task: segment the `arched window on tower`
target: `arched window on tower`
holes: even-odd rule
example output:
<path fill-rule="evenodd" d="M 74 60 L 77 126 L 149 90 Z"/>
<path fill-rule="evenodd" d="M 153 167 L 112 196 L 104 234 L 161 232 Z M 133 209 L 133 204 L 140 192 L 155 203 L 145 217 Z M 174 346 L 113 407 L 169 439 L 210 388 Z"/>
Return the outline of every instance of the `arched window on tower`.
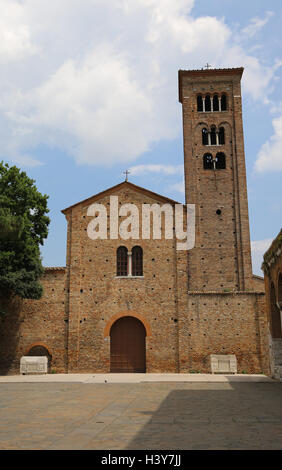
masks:
<path fill-rule="evenodd" d="M 224 127 L 221 127 L 220 126 L 218 135 L 219 139 L 219 145 L 224 145 L 225 143 L 225 132 Z"/>
<path fill-rule="evenodd" d="M 205 100 L 205 110 L 206 112 L 210 112 L 211 110 L 211 99 L 209 95 L 206 95 Z"/>
<path fill-rule="evenodd" d="M 126 247 L 124 246 L 120 246 L 117 250 L 117 276 L 127 276 L 128 274 L 128 251 Z"/>
<path fill-rule="evenodd" d="M 216 169 L 225 169 L 226 167 L 226 161 L 225 154 L 222 152 L 218 152 L 216 156 Z"/>
<path fill-rule="evenodd" d="M 213 169 L 213 158 L 211 154 L 210 153 L 206 153 L 205 155 L 204 153 L 203 160 L 203 168 L 206 169 Z"/>
<path fill-rule="evenodd" d="M 132 250 L 132 276 L 143 276 L 143 251 L 141 247 L 139 246 L 135 246 Z"/>
<path fill-rule="evenodd" d="M 221 111 L 226 111 L 227 109 L 227 98 L 225 94 L 222 94 L 221 99 Z"/>
<path fill-rule="evenodd" d="M 203 128 L 202 131 L 202 145 L 207 145 L 209 144 L 208 133 L 208 132 L 207 128 Z"/>
<path fill-rule="evenodd" d="M 213 111 L 219 111 L 219 100 L 218 95 L 214 95 L 213 98 Z"/>
<path fill-rule="evenodd" d="M 214 125 L 212 126 L 211 127 L 210 137 L 211 141 L 211 145 L 215 145 L 217 144 L 216 133 L 216 127 Z"/>
<path fill-rule="evenodd" d="M 198 95 L 197 98 L 197 110 L 198 112 L 202 112 L 203 110 L 203 100 L 201 95 Z"/>

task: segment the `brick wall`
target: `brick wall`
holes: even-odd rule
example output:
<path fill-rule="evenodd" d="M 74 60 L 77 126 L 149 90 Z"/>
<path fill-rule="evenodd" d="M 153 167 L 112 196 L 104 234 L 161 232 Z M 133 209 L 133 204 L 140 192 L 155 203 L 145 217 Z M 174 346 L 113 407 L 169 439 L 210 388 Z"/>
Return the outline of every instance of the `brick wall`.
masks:
<path fill-rule="evenodd" d="M 147 330 L 146 347 L 146 372 L 189 372 L 193 371 L 210 372 L 210 354 L 235 354 L 238 361 L 238 371 L 268 373 L 265 308 L 263 294 L 251 292 L 187 292 L 187 259 L 189 252 L 176 250 L 176 240 L 103 240 L 91 240 L 87 234 L 87 226 L 91 219 L 87 214 L 87 210 L 93 199 L 67 210 L 68 226 L 68 246 L 67 269 L 47 269 L 43 278 L 44 294 L 40 301 L 27 300 L 19 302 L 1 326 L 1 356 L 6 358 L 1 367 L 2 372 L 18 371 L 20 358 L 35 344 L 44 344 L 52 356 L 52 369 L 61 372 L 110 372 L 110 327 L 120 316 L 134 316 L 142 321 Z M 127 246 L 129 250 L 136 244 L 142 246 L 144 255 L 144 276 L 140 278 L 116 278 L 116 250 L 121 244 Z M 130 201 L 140 208 L 143 203 L 157 202 L 145 193 L 134 191 L 130 185 L 125 184 L 120 190 L 106 195 L 97 201 L 108 207 L 110 194 L 117 195 L 121 204 Z"/>
<path fill-rule="evenodd" d="M 7 313 L 6 317 L 0 321 L 0 373 L 19 373 L 20 358 L 28 353 L 29 349 L 35 345 L 44 345 L 48 350 L 52 356 L 52 368 L 60 372 L 66 372 L 67 344 L 67 317 L 65 309 L 66 305 L 66 274 L 64 269 L 53 269 L 51 270 L 46 270 L 41 282 L 44 290 L 44 294 L 40 300 L 31 300 L 15 298 L 9 302 L 2 299 L 1 304 L 4 309 Z"/>
<path fill-rule="evenodd" d="M 244 153 L 240 83 L 241 71 L 226 71 L 189 74 L 185 72 L 180 78 L 180 98 L 183 104 L 184 162 L 187 203 L 196 204 L 196 245 L 191 251 L 177 251 L 175 233 L 172 239 L 155 239 L 110 239 L 109 226 L 106 240 L 94 240 L 89 238 L 87 230 L 91 218 L 87 214 L 88 207 L 95 202 L 106 206 L 109 215 L 111 195 L 118 196 L 120 205 L 133 202 L 141 210 L 142 204 L 168 203 L 174 206 L 175 202 L 127 182 L 122 183 L 63 211 L 68 221 L 67 238 L 67 268 L 46 269 L 42 280 L 45 295 L 39 301 L 14 299 L 9 305 L 2 298 L 2 302 L 10 311 L 10 315 L 0 322 L 0 373 L 18 372 L 20 359 L 34 344 L 44 345 L 52 356 L 52 369 L 58 372 L 110 372 L 110 327 L 119 317 L 132 316 L 142 321 L 147 333 L 146 342 L 146 372 L 210 372 L 210 354 L 235 354 L 238 362 L 238 372 L 269 372 L 269 341 L 262 282 L 252 276 Z M 142 246 L 144 270 L 143 277 L 116 277 L 116 250 L 121 245 L 126 246 L 130 252 L 134 245 Z M 228 110 L 220 113 L 196 113 L 196 94 L 209 92 L 225 92 L 228 96 Z M 225 146 L 208 149 L 202 145 L 201 128 L 212 124 L 225 126 Z M 203 170 L 202 160 L 203 152 L 225 151 L 227 163 L 226 170 L 211 171 Z M 140 238 L 143 223 L 140 219 Z M 221 209 L 221 214 L 216 214 L 216 209 Z"/>
<path fill-rule="evenodd" d="M 72 241 L 72 247 L 67 263 L 70 267 L 69 324 L 69 371 L 109 371 L 109 351 L 110 345 L 109 336 L 104 337 L 105 329 L 112 318 L 125 315 L 136 315 L 149 324 L 152 334 L 147 337 L 147 372 L 157 372 L 163 370 L 176 371 L 177 367 L 176 362 L 177 352 L 175 320 L 177 313 L 177 286 L 176 257 L 182 259 L 185 254 L 177 254 L 175 240 L 159 240 L 91 240 L 87 234 L 87 227 L 91 219 L 87 215 L 88 202 L 71 209 L 72 214 L 67 213 Z M 143 250 L 144 278 L 116 278 L 116 250 L 121 245 L 126 246 L 129 251 L 136 245 L 141 246 Z M 119 204 L 133 203 L 138 207 L 140 215 L 142 203 L 151 204 L 158 202 L 162 205 L 163 201 L 157 201 L 147 196 L 145 192 L 136 192 L 126 185 L 123 189 L 114 193 L 119 199 Z M 105 198 L 99 199 L 99 203 L 109 208 L 110 200 L 108 194 Z M 140 233 L 143 226 L 140 219 Z"/>
<path fill-rule="evenodd" d="M 188 308 L 181 316 L 179 328 L 181 337 L 180 354 L 181 371 L 186 372 L 193 371 L 210 372 L 210 354 L 235 354 L 237 359 L 238 373 L 269 373 L 267 324 L 265 314 L 264 293 L 241 292 L 233 293 L 203 293 L 195 292 L 188 295 Z"/>

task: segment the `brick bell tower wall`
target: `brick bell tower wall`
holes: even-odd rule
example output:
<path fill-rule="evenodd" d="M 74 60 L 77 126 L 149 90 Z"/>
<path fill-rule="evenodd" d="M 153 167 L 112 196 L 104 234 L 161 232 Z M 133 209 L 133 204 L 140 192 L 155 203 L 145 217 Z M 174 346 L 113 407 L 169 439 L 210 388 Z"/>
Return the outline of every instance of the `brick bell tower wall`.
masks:
<path fill-rule="evenodd" d="M 185 177 L 186 203 L 196 204 L 196 246 L 189 254 L 188 276 L 189 290 L 218 291 L 225 289 L 241 291 L 252 289 L 252 273 L 247 192 L 242 115 L 241 92 L 241 78 L 243 69 L 186 71 L 179 71 L 179 94 L 183 112 L 184 161 Z M 226 98 L 226 109 L 218 111 L 197 111 L 197 96 L 204 98 L 209 95 L 212 104 L 215 94 L 220 99 L 224 94 Z M 211 130 L 214 125 L 218 133 L 219 128 L 224 128 L 224 144 L 218 145 L 203 145 L 202 134 L 203 129 Z M 203 168 L 203 156 L 209 152 L 214 158 L 220 152 L 225 154 L 226 168 L 213 170 Z"/>
<path fill-rule="evenodd" d="M 263 286 L 255 282 L 252 272 L 243 131 L 241 93 L 241 80 L 243 68 L 232 69 L 199 70 L 193 71 L 179 71 L 179 100 L 182 104 L 183 124 L 185 187 L 186 204 L 195 204 L 196 214 L 195 247 L 187 252 L 187 283 L 188 287 L 186 308 L 183 306 L 179 322 L 179 353 L 180 371 L 186 372 L 191 371 L 210 372 L 210 354 L 232 354 L 236 356 L 239 372 L 257 373 L 262 372 L 269 373 L 269 352 Z M 219 153 L 224 155 L 225 165 L 218 165 L 216 159 Z M 224 139 L 219 134 L 223 130 Z M 207 165 L 205 158 L 208 153 Z"/>

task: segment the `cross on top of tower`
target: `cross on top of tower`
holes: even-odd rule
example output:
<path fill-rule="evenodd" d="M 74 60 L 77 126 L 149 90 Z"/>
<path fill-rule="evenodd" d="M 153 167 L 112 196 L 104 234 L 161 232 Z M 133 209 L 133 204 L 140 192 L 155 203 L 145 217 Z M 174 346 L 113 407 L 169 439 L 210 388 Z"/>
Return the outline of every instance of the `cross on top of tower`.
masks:
<path fill-rule="evenodd" d="M 128 181 L 128 176 L 130 173 L 130 171 L 128 170 L 124 171 L 123 174 L 125 174 L 125 181 Z"/>
<path fill-rule="evenodd" d="M 211 68 L 211 66 L 208 62 L 205 66 L 205 67 L 207 70 Z"/>

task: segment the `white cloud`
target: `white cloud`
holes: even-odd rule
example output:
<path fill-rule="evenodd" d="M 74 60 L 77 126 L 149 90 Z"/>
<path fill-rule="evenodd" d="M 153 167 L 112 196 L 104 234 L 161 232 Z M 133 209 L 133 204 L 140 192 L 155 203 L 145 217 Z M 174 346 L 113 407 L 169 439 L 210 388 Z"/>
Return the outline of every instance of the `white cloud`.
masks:
<path fill-rule="evenodd" d="M 15 163 L 21 166 L 34 167 L 38 166 L 42 166 L 43 164 L 42 162 L 36 159 L 29 155 L 25 154 L 16 154 L 13 159 Z"/>
<path fill-rule="evenodd" d="M 260 172 L 267 171 L 277 171 L 282 170 L 282 116 L 277 118 L 272 121 L 274 129 L 274 133 L 272 137 L 265 143 L 263 145 L 260 150 L 256 161 L 255 166 L 256 171 Z"/>
<path fill-rule="evenodd" d="M 61 0 L 57 2 L 47 2 L 43 0 L 0 0 L 1 14 L 0 27 L 2 34 L 0 45 L 0 118 L 1 158 L 20 159 L 42 144 L 60 148 L 82 164 L 112 164 L 118 162 L 133 162 L 140 155 L 151 148 L 152 144 L 163 139 L 175 139 L 181 132 L 181 108 L 177 101 L 177 71 L 181 68 L 200 68 L 208 60 L 215 67 L 245 66 L 243 84 L 245 92 L 257 100 L 266 101 L 270 83 L 274 79 L 275 67 L 264 67 L 256 57 L 243 48 L 233 37 L 231 28 L 226 25 L 223 19 L 212 17 L 194 18 L 192 14 L 194 0 L 110 0 L 106 2 L 102 0 Z M 261 23 L 257 21 L 253 27 L 258 29 Z"/>
<path fill-rule="evenodd" d="M 272 238 L 267 238 L 269 239 L 265 239 L 256 241 L 252 241 L 251 244 L 252 251 L 255 252 L 263 253 L 263 254 L 267 251 L 271 244 L 273 240 Z"/>
<path fill-rule="evenodd" d="M 263 260 L 263 256 L 270 246 L 273 240 L 271 239 L 263 239 L 265 240 L 253 241 L 251 243 L 251 249 L 252 257 L 253 271 L 254 273 L 259 275 L 263 275 L 263 273 L 261 269 L 261 267 Z"/>
<path fill-rule="evenodd" d="M 1 13 L 0 18 L 0 64 L 4 64 L 13 61 L 21 60 L 30 55 L 32 55 L 38 51 L 38 48 L 32 44 L 30 27 L 27 22 L 25 6 L 21 3 L 9 0 L 0 0 L 0 9 Z"/>
<path fill-rule="evenodd" d="M 129 171 L 133 175 L 137 175 L 149 173 L 156 173 L 160 174 L 169 175 L 182 174 L 183 172 L 183 167 L 182 165 L 178 165 L 172 166 L 174 165 L 152 164 L 145 164 L 141 165 L 138 165 L 131 167 Z"/>
<path fill-rule="evenodd" d="M 121 161 L 129 161 L 148 149 L 148 143 L 162 136 L 162 131 L 153 133 L 150 115 L 155 116 L 151 109 L 152 104 L 145 93 L 134 79 L 131 70 L 121 55 L 117 55 L 112 49 L 106 45 L 95 50 L 81 61 L 70 60 L 64 63 L 49 80 L 28 94 L 21 96 L 13 111 L 12 117 L 18 134 L 30 135 L 39 141 L 45 137 L 46 141 L 53 145 L 57 144 L 74 156 L 79 163 L 100 163 L 106 159 L 104 163 L 112 163 L 117 159 Z M 17 114 L 20 105 L 24 113 Z"/>
<path fill-rule="evenodd" d="M 281 102 L 277 102 L 273 101 L 271 107 L 270 112 L 273 114 L 282 114 L 282 102 L 280 101 Z"/>
<path fill-rule="evenodd" d="M 171 185 L 170 185 L 169 189 L 172 191 L 175 191 L 181 193 L 183 196 L 185 193 L 185 187 L 184 180 L 182 181 L 180 181 Z"/>
<path fill-rule="evenodd" d="M 261 18 L 255 17 L 251 19 L 249 25 L 243 29 L 242 28 L 242 33 L 248 35 L 246 36 L 252 37 L 267 24 L 269 20 L 274 14 L 275 13 L 271 11 L 267 11 L 266 14 L 265 18 Z"/>

